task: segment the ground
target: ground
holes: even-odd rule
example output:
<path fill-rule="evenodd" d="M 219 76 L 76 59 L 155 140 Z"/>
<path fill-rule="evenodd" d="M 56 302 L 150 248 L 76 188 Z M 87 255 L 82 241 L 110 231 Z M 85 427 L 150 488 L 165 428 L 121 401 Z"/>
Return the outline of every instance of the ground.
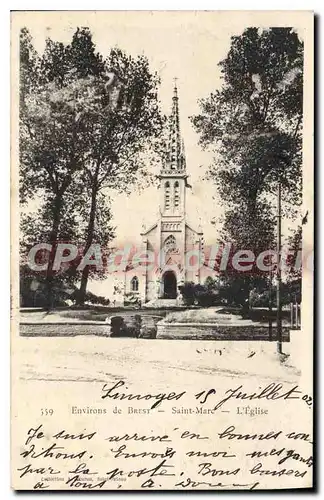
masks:
<path fill-rule="evenodd" d="M 38 381 L 55 382 L 86 382 L 89 391 L 89 383 L 104 383 L 111 380 L 124 379 L 130 385 L 143 383 L 143 373 L 145 381 L 154 380 L 156 384 L 171 385 L 176 380 L 182 380 L 184 384 L 192 382 L 194 376 L 195 383 L 209 386 L 212 380 L 228 378 L 249 379 L 256 376 L 260 380 L 272 380 L 275 372 L 276 379 L 288 382 L 295 380 L 298 375 L 297 370 L 289 365 L 289 361 L 280 361 L 277 356 L 275 343 L 261 342 L 241 342 L 237 343 L 221 342 L 198 342 L 158 340 L 150 342 L 139 339 L 112 339 L 88 336 L 79 341 L 74 338 L 20 338 L 21 364 L 20 377 L 25 383 Z"/>

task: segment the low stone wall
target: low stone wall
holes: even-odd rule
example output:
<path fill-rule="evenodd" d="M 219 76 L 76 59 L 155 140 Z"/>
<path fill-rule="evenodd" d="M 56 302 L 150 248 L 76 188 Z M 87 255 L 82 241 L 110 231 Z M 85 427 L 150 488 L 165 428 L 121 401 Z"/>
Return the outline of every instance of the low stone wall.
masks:
<path fill-rule="evenodd" d="M 131 338 L 154 339 L 213 340 L 224 340 L 228 341 L 235 340 L 269 340 L 269 333 L 267 325 L 224 325 L 193 323 L 170 323 L 162 321 L 160 316 L 142 316 L 138 314 L 123 317 L 119 316 L 114 316 L 108 323 L 100 322 L 79 322 L 49 323 L 51 322 L 27 323 L 24 322 L 20 324 L 20 335 L 29 337 L 62 336 L 92 335 L 108 337 L 126 337 Z M 289 341 L 289 328 L 283 327 L 283 341 Z M 272 341 L 276 341 L 276 330 L 273 326 L 273 336 Z M 114 318 L 120 318 L 116 322 Z"/>
<path fill-rule="evenodd" d="M 87 321 L 41 322 L 21 322 L 19 327 L 21 336 L 35 337 L 50 336 L 63 336 L 92 335 L 110 337 L 121 337 L 151 339 L 156 338 L 157 330 L 157 323 L 161 320 L 161 316 L 148 316 L 137 314 L 121 316 L 117 315 L 112 317 L 106 322 Z"/>
<path fill-rule="evenodd" d="M 19 332 L 21 336 L 32 337 L 69 337 L 81 335 L 92 335 L 109 337 L 110 333 L 110 326 L 102 323 L 79 323 L 75 322 L 67 323 L 55 323 L 45 322 L 43 323 L 20 323 L 19 328 Z"/>
<path fill-rule="evenodd" d="M 264 325 L 247 325 L 243 326 L 235 325 L 225 325 L 193 323 L 169 323 L 162 321 L 157 324 L 157 339 L 164 339 L 211 340 L 262 340 L 264 341 L 269 340 L 269 333 L 268 326 Z M 289 328 L 283 327 L 283 341 L 289 341 Z M 273 332 L 272 340 L 276 340 L 276 333 L 274 327 Z"/>

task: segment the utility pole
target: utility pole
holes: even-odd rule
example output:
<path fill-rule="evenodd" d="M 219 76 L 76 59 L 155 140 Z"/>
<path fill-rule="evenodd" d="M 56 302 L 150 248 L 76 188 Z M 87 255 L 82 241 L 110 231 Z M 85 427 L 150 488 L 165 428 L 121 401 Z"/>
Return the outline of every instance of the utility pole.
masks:
<path fill-rule="evenodd" d="M 280 174 L 278 171 L 277 203 L 277 297 L 276 295 L 277 301 L 277 352 L 282 354 L 282 314 L 281 291 L 281 265 L 280 261 L 281 253 L 281 183 Z"/>
<path fill-rule="evenodd" d="M 270 266 L 269 273 L 269 341 L 272 341 L 272 270 Z"/>

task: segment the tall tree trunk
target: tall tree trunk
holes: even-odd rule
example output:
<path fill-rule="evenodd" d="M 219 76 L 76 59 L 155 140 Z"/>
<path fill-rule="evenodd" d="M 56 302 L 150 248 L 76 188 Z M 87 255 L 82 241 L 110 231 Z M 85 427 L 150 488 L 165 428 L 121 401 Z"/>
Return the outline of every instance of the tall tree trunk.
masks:
<path fill-rule="evenodd" d="M 91 200 L 91 206 L 88 226 L 87 229 L 87 236 L 86 243 L 84 251 L 84 255 L 86 254 L 90 247 L 93 241 L 94 230 L 95 226 L 95 220 L 97 204 L 97 198 L 98 190 L 95 184 L 92 189 Z M 90 269 L 90 266 L 87 265 L 82 271 L 81 282 L 79 292 L 77 298 L 77 305 L 83 306 L 84 305 L 87 287 Z"/>
<path fill-rule="evenodd" d="M 58 234 L 59 230 L 61 213 L 62 205 L 62 197 L 61 193 L 56 195 L 53 204 L 53 215 L 52 228 L 49 239 L 49 243 L 52 247 L 49 257 L 49 261 L 46 273 L 45 289 L 46 301 L 46 305 L 48 309 L 51 309 L 53 305 L 53 288 L 54 280 L 53 271 L 53 267 L 57 246 Z"/>

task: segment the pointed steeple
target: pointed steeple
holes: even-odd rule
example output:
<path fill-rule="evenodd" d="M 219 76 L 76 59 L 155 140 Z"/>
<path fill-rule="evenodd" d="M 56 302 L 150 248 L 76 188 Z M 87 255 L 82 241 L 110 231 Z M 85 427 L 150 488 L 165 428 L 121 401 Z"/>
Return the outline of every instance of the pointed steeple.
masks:
<path fill-rule="evenodd" d="M 185 157 L 183 140 L 181 140 L 180 130 L 179 115 L 179 101 L 178 92 L 175 78 L 172 101 L 172 110 L 171 115 L 169 121 L 169 140 L 167 154 L 167 160 L 163 170 L 166 171 L 171 171 L 177 173 L 183 173 L 185 169 Z"/>

